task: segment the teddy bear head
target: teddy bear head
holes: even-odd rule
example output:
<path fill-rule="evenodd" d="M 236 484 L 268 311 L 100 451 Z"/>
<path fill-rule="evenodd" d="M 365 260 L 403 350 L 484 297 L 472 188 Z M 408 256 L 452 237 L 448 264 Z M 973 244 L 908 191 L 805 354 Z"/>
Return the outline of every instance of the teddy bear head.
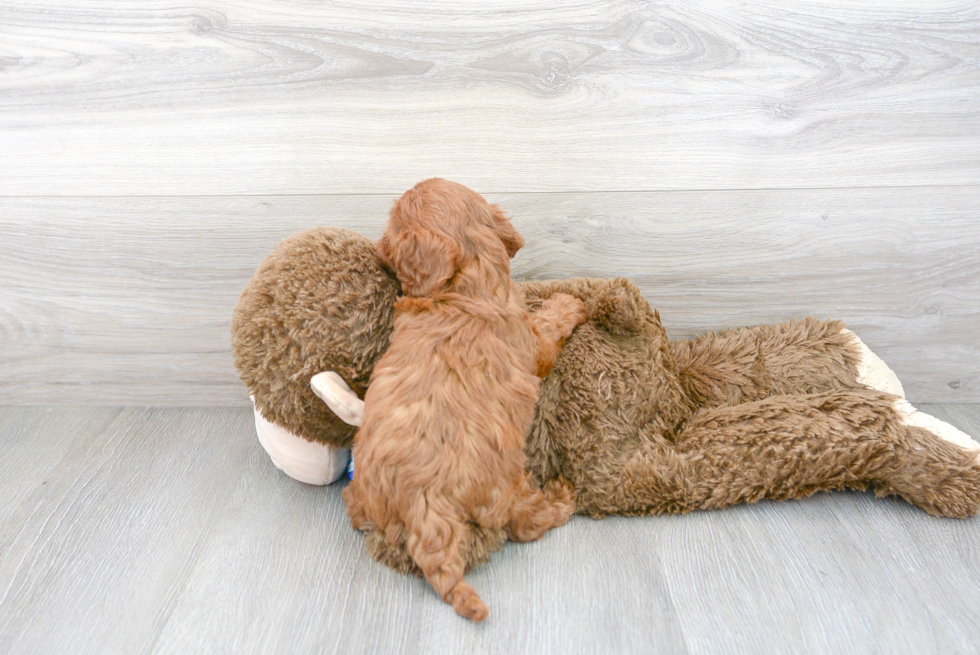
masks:
<path fill-rule="evenodd" d="M 375 364 L 388 347 L 394 322 L 394 303 L 401 291 L 397 278 L 380 262 L 374 241 L 347 229 L 318 227 L 296 233 L 282 241 L 258 269 L 243 292 L 232 316 L 232 344 L 235 366 L 264 418 L 307 440 L 343 448 L 351 446 L 356 428 L 342 421 L 311 389 L 310 378 L 323 371 L 335 371 L 362 398 Z"/>

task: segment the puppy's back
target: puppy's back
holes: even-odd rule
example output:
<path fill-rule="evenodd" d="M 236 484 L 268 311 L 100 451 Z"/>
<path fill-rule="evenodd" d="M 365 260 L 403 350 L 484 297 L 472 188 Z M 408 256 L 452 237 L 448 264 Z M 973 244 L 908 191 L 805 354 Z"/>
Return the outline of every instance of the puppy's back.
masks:
<path fill-rule="evenodd" d="M 534 337 L 525 313 L 482 315 L 459 311 L 451 303 L 439 304 L 414 300 L 400 303 L 392 344 L 377 366 L 365 400 L 365 417 L 357 437 L 358 474 L 353 484 L 369 504 L 368 496 L 381 496 L 385 501 L 368 513 L 381 527 L 412 507 L 414 493 L 420 488 L 435 489 L 459 506 L 462 520 L 489 520 L 487 514 L 507 496 L 507 484 L 523 475 L 523 434 L 531 420 L 540 382 L 532 372 Z"/>

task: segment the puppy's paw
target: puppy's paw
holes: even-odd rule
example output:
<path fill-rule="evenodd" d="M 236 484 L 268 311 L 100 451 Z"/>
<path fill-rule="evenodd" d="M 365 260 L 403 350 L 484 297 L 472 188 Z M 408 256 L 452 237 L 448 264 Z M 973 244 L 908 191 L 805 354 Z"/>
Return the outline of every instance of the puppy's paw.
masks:
<path fill-rule="evenodd" d="M 366 532 L 375 531 L 377 527 L 368 517 L 363 511 L 362 507 L 355 497 L 351 486 L 347 486 L 342 490 L 341 494 L 344 499 L 347 513 L 353 527 L 357 530 Z"/>
<path fill-rule="evenodd" d="M 574 513 L 575 509 L 575 494 L 574 487 L 565 478 L 561 477 L 550 481 L 543 487 L 542 491 L 547 501 L 551 504 L 556 516 L 554 527 L 564 525 Z"/>
<path fill-rule="evenodd" d="M 588 318 L 584 303 L 579 299 L 565 293 L 559 293 L 553 295 L 543 303 L 541 310 L 548 313 L 552 318 L 557 336 L 562 339 L 568 339 L 575 327 L 584 323 Z"/>

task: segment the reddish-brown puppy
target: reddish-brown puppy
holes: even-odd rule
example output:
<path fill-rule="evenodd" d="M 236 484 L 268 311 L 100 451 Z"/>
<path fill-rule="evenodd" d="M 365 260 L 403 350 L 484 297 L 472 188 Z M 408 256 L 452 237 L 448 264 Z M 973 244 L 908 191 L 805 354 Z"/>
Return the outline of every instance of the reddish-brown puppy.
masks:
<path fill-rule="evenodd" d="M 525 470 L 524 437 L 532 420 L 541 380 L 550 370 L 564 340 L 587 317 L 582 302 L 565 294 L 553 295 L 532 321 L 520 291 L 510 277 L 510 259 L 523 245 L 523 239 L 500 210 L 466 187 L 438 179 L 424 181 L 402 196 L 393 207 L 387 230 L 378 245 L 380 258 L 395 271 L 405 295 L 396 302 L 395 327 L 390 347 L 375 368 L 365 399 L 363 421 L 355 439 L 358 473 L 343 493 L 354 528 L 366 531 L 383 530 L 390 545 L 404 548 L 437 592 L 463 616 L 479 621 L 487 616 L 487 607 L 463 577 L 472 528 L 503 529 L 513 541 L 538 540 L 547 530 L 565 523 L 574 511 L 571 488 L 564 480 L 552 482 L 543 492 L 530 487 Z"/>

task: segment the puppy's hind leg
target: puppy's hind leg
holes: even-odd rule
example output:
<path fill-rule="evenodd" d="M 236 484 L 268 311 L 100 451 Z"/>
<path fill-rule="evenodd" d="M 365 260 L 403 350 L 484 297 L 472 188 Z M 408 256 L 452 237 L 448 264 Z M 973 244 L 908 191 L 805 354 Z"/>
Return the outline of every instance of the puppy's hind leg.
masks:
<path fill-rule="evenodd" d="M 469 528 L 464 522 L 437 510 L 421 494 L 408 523 L 409 534 L 406 545 L 408 552 L 430 584 L 446 603 L 451 604 L 457 613 L 476 622 L 480 622 L 487 617 L 489 610 L 472 586 L 463 580 L 465 563 L 461 548 L 463 541 L 469 538 Z"/>
<path fill-rule="evenodd" d="M 574 492 L 571 484 L 562 478 L 548 482 L 542 492 L 531 488 L 525 477 L 511 510 L 511 515 L 506 527 L 507 536 L 514 541 L 525 542 L 538 540 L 550 529 L 564 525 L 575 511 Z"/>

